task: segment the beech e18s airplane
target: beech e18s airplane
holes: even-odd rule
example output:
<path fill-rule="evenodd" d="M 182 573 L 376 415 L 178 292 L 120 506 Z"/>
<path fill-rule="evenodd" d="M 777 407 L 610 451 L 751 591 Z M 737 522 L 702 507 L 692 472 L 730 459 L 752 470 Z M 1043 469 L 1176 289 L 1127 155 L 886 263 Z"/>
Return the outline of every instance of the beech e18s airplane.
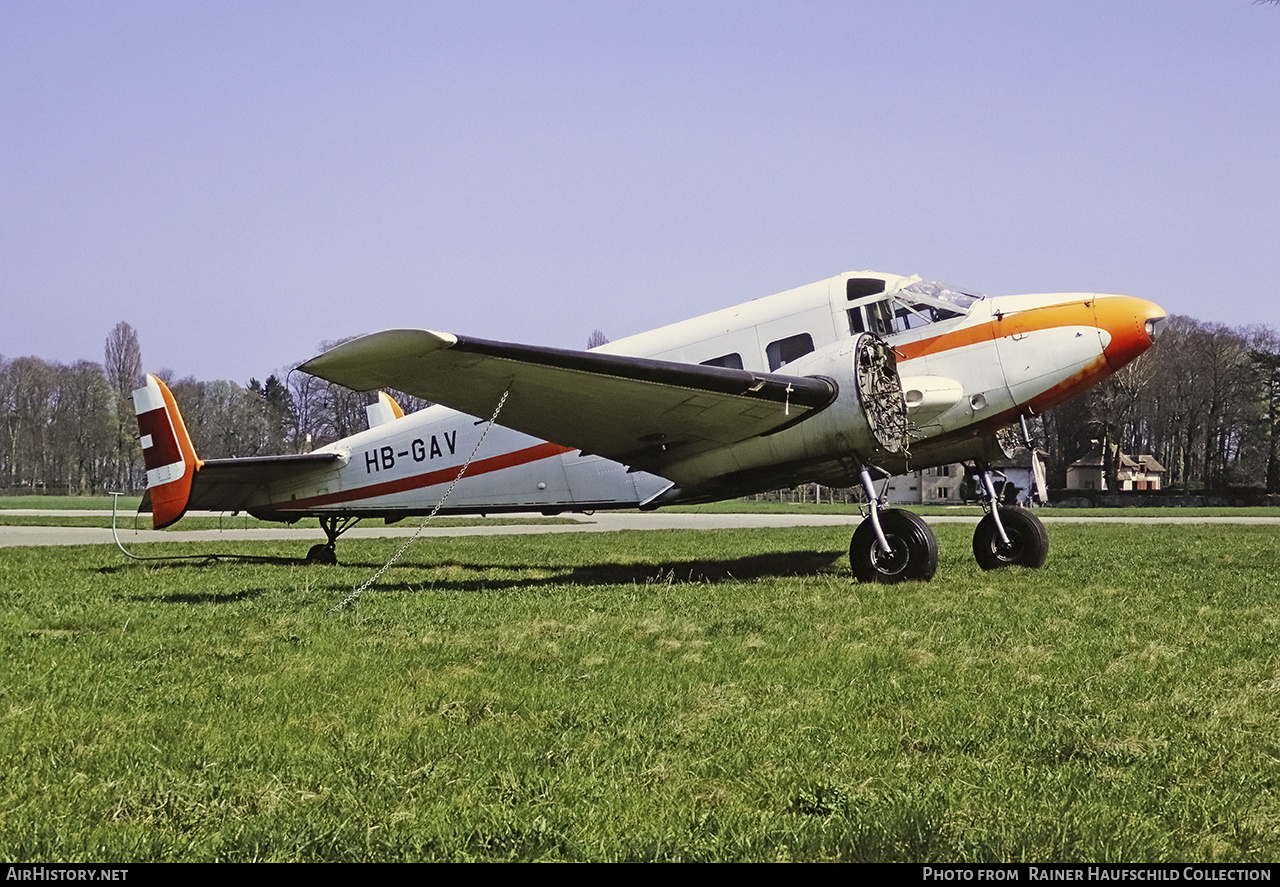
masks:
<path fill-rule="evenodd" d="M 300 370 L 357 390 L 398 388 L 435 404 L 406 416 L 384 392 L 370 408 L 370 428 L 307 454 L 200 461 L 170 391 L 152 375 L 134 395 L 150 489 L 143 504 L 158 529 L 177 521 L 187 510 L 244 511 L 259 518 L 291 522 L 308 515 L 318 517 L 329 541 L 312 549 L 309 559 L 333 563 L 336 538 L 359 518 L 399 519 L 433 512 L 455 482 L 439 513 L 575 512 L 707 502 L 812 482 L 833 486 L 863 486 L 869 511 L 852 536 L 850 555 L 854 576 L 863 581 L 928 580 L 937 569 L 937 542 L 927 523 L 908 511 L 884 507 L 872 483 L 879 478 L 957 461 L 971 467 L 987 505 L 972 542 L 980 566 L 1042 566 L 1049 548 L 1044 526 L 1027 510 L 999 505 L 988 463 L 1006 454 L 1025 420 L 1088 389 L 1153 346 L 1167 315 L 1156 303 L 1121 295 L 1082 293 L 981 297 L 911 277 L 865 272 L 849 273 L 582 351 L 504 343 L 420 329 L 390 330 L 356 338 L 302 364 Z"/>

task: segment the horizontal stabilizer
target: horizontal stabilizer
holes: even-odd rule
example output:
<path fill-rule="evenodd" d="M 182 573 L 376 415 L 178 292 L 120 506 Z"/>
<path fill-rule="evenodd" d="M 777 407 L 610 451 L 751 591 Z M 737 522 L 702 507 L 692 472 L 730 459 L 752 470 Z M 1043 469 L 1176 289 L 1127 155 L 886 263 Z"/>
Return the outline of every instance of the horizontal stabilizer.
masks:
<path fill-rule="evenodd" d="M 185 510 L 225 512 L 245 510 L 254 494 L 275 484 L 294 480 L 300 476 L 329 467 L 340 461 L 341 456 L 335 453 L 313 453 L 305 454 L 221 459 L 202 462 L 193 479 Z M 149 512 L 153 508 L 148 494 L 143 500 L 140 511 Z"/>

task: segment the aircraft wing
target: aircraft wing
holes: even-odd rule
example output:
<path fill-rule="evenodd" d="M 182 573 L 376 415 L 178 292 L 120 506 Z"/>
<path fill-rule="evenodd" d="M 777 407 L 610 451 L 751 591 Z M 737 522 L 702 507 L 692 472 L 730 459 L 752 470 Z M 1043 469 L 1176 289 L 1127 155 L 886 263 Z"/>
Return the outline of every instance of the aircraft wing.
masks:
<path fill-rule="evenodd" d="M 250 498 L 256 491 L 282 481 L 290 481 L 299 476 L 331 465 L 342 458 L 336 453 L 313 453 L 294 455 L 219 459 L 200 462 L 195 472 L 185 510 L 208 511 L 239 511 L 245 508 Z M 139 509 L 144 514 L 152 511 L 149 489 Z"/>
<path fill-rule="evenodd" d="M 658 473 L 663 466 L 706 450 L 773 432 L 831 404 L 836 395 L 836 385 L 826 378 L 790 376 L 597 353 L 501 343 L 423 330 L 391 330 L 354 339 L 302 364 L 298 369 L 357 390 L 392 387 L 481 418 L 490 416 L 505 391 L 510 392 L 498 421 L 502 426 Z"/>

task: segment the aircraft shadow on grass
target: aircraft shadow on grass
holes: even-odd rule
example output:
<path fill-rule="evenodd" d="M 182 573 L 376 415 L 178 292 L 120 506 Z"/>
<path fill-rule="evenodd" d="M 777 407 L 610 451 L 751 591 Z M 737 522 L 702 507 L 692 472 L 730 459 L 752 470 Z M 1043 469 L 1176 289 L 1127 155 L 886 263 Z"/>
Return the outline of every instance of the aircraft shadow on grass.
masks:
<path fill-rule="evenodd" d="M 562 585 L 590 586 L 594 585 L 653 586 L 694 583 L 716 583 L 791 576 L 807 576 L 831 572 L 842 551 L 807 551 L 766 552 L 732 559 L 579 565 L 530 564 L 525 567 L 542 575 L 507 578 L 485 576 L 490 573 L 507 573 L 520 568 L 507 564 L 448 560 L 429 563 L 401 562 L 392 568 L 391 576 L 399 573 L 402 579 L 375 583 L 369 592 L 499 592 Z M 157 561 L 147 566 L 157 571 L 202 569 L 219 561 L 242 561 L 279 566 L 304 566 L 306 559 L 270 556 L 219 555 Z M 159 596 L 133 595 L 134 600 L 181 604 L 228 603 L 255 598 L 267 592 L 262 588 L 230 592 L 176 592 Z M 128 563 L 99 567 L 96 572 L 102 575 L 112 575 L 137 568 L 135 564 Z M 347 567 L 374 571 L 383 565 L 372 562 L 347 562 Z M 437 573 L 443 571 L 450 575 L 441 578 L 430 575 L 408 578 L 408 573 Z M 334 592 L 348 590 L 346 581 L 333 584 Z"/>
<path fill-rule="evenodd" d="M 224 554 L 210 554 L 144 557 L 137 559 L 146 563 L 149 569 L 157 570 L 185 569 L 206 567 L 221 563 L 240 562 L 266 564 L 280 566 L 296 566 L 306 563 L 305 559 L 295 557 L 236 554 L 232 553 Z M 137 568 L 137 562 L 128 561 L 97 568 L 96 572 L 101 575 L 112 575 Z"/>
<path fill-rule="evenodd" d="M 644 586 L 692 583 L 715 583 L 787 576 L 806 576 L 830 571 L 843 552 L 784 551 L 750 555 L 736 559 L 579 565 L 530 564 L 527 568 L 546 575 L 510 578 L 486 577 L 492 571 L 503 572 L 513 570 L 511 564 L 493 564 L 452 560 L 433 563 L 405 563 L 392 568 L 404 574 L 409 571 L 448 572 L 444 578 L 427 576 L 375 583 L 369 591 L 430 592 L 443 591 L 492 592 L 560 585 L 629 585 Z M 381 565 L 369 564 L 371 570 Z"/>
<path fill-rule="evenodd" d="M 230 603 L 252 599 L 260 596 L 265 592 L 261 589 L 248 589 L 243 591 L 233 592 L 177 593 L 166 594 L 158 598 L 144 598 L 138 595 L 137 600 L 149 600 L 164 603 L 198 604 L 211 603 L 219 604 Z"/>

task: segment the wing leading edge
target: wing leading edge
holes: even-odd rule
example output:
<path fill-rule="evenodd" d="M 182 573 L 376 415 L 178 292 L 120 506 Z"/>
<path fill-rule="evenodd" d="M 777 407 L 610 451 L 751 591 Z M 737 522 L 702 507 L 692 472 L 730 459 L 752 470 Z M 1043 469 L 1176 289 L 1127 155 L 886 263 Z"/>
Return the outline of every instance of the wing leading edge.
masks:
<path fill-rule="evenodd" d="M 300 365 L 301 370 L 353 389 L 395 388 L 475 416 L 488 417 L 505 391 L 510 391 L 498 423 L 538 437 L 658 473 L 666 463 L 778 430 L 830 405 L 838 394 L 834 381 L 820 377 L 787 376 L 598 353 L 502 343 L 423 330 L 390 330 L 354 339 Z"/>

